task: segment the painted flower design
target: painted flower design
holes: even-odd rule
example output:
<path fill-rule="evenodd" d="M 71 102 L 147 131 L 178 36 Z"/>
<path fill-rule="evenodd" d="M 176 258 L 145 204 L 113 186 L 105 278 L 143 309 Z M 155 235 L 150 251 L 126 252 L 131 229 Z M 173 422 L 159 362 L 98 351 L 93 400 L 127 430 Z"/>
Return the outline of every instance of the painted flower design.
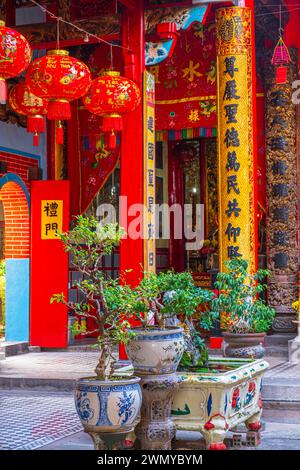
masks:
<path fill-rule="evenodd" d="M 120 398 L 120 400 L 117 405 L 119 409 L 118 414 L 121 420 L 121 425 L 125 425 L 134 413 L 135 409 L 133 405 L 135 401 L 135 397 L 133 393 L 129 393 L 125 391 L 123 391 L 122 395 Z"/>
<path fill-rule="evenodd" d="M 87 393 L 85 392 L 80 392 L 76 400 L 76 406 L 80 419 L 86 423 L 92 419 L 94 415 L 94 411 L 92 410 L 90 406 L 90 401 L 88 397 L 87 399 Z"/>

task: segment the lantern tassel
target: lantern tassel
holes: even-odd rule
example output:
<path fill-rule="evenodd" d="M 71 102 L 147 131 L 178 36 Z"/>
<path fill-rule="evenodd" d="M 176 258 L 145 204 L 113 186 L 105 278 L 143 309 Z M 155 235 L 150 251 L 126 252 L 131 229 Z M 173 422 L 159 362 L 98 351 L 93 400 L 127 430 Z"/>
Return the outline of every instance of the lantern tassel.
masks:
<path fill-rule="evenodd" d="M 41 133 L 45 132 L 45 124 L 44 117 L 40 115 L 35 115 L 33 116 L 28 116 L 27 121 L 27 131 L 32 133 L 37 132 Z"/>
<path fill-rule="evenodd" d="M 1 78 L 0 81 L 0 104 L 6 104 L 7 100 L 7 85 L 5 80 Z"/>
<path fill-rule="evenodd" d="M 122 117 L 118 115 L 106 115 L 108 116 L 103 116 L 102 121 L 102 131 L 105 132 L 118 131 L 122 131 L 123 129 L 123 124 Z"/>
<path fill-rule="evenodd" d="M 38 132 L 34 132 L 33 139 L 33 145 L 35 146 L 39 146 L 39 137 Z"/>
<path fill-rule="evenodd" d="M 109 136 L 108 148 L 111 150 L 115 149 L 116 147 L 116 135 L 113 129 L 111 133 Z"/>
<path fill-rule="evenodd" d="M 71 112 L 70 103 L 66 100 L 56 100 L 54 101 L 50 101 L 48 105 L 48 109 L 47 116 L 49 120 L 70 120 L 71 118 Z"/>
<path fill-rule="evenodd" d="M 63 145 L 64 141 L 64 131 L 62 126 L 60 122 L 59 122 L 57 127 L 56 130 L 56 143 L 59 144 Z"/>

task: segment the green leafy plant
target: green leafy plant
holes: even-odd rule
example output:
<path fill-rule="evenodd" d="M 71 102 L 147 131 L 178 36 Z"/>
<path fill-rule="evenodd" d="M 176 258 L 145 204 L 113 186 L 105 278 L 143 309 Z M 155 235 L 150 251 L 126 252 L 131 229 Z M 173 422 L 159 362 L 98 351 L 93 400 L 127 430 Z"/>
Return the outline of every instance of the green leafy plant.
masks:
<path fill-rule="evenodd" d="M 135 307 L 135 313 L 144 328 L 150 327 L 149 318 L 154 317 L 155 323 L 161 328 L 165 328 L 167 320 L 177 317 L 182 321 L 185 322 L 193 316 L 200 305 L 211 301 L 214 295 L 210 291 L 195 287 L 193 278 L 189 272 L 176 273 L 173 271 L 168 271 L 170 272 L 157 274 L 153 273 L 146 273 L 139 285 L 135 289 L 137 300 Z M 212 320 L 212 315 L 208 314 L 202 321 L 208 328 Z"/>
<path fill-rule="evenodd" d="M 195 286 L 192 275 L 188 272 L 176 273 L 173 270 L 165 273 L 147 273 L 139 285 L 135 290 L 137 301 L 135 308 L 135 313 L 145 329 L 150 326 L 149 318 L 154 318 L 156 325 L 160 328 L 164 328 L 171 323 L 183 326 L 185 333 L 185 338 L 186 350 L 183 356 L 181 366 L 184 367 L 193 367 L 202 365 L 207 361 L 208 355 L 204 342 L 195 328 L 195 322 L 198 322 L 200 327 L 206 329 L 211 329 L 215 318 L 214 314 L 206 307 L 212 300 L 214 296 L 212 292 Z M 196 313 L 199 318 L 195 319 Z M 201 312 L 197 313 L 200 308 Z"/>
<path fill-rule="evenodd" d="M 87 331 L 85 326 L 81 326 L 77 320 L 72 329 L 75 334 L 84 334 L 99 333 L 97 343 L 100 349 L 100 356 L 95 371 L 98 377 L 103 380 L 111 379 L 116 358 L 113 352 L 119 343 L 125 344 L 135 335 L 129 328 L 128 315 L 132 313 L 136 298 L 129 285 L 121 285 L 118 279 L 109 279 L 100 268 L 102 256 L 112 253 L 113 249 L 119 244 L 121 237 L 125 235 L 125 231 L 116 224 L 100 225 L 96 217 L 91 216 L 87 217 L 77 216 L 74 228 L 68 232 L 59 235 L 65 249 L 71 256 L 73 267 L 83 276 L 74 285 L 82 294 L 83 300 L 77 303 L 68 301 L 63 294 L 56 294 L 52 296 L 51 303 L 56 302 L 64 304 L 73 312 L 80 317 L 89 318 L 94 320 L 96 327 L 93 331 Z"/>
<path fill-rule="evenodd" d="M 2 260 L 0 262 L 0 277 L 4 277 L 5 275 L 6 270 L 5 266 L 5 262 L 6 261 Z"/>
<path fill-rule="evenodd" d="M 267 287 L 264 281 L 270 274 L 268 270 L 258 270 L 255 275 L 250 275 L 248 271 L 248 261 L 241 258 L 236 258 L 225 262 L 226 271 L 218 274 L 215 288 L 219 290 L 220 294 L 212 302 L 211 306 L 213 315 L 218 315 L 225 320 L 227 331 L 233 333 L 258 333 L 265 332 L 271 327 L 275 314 L 275 310 L 267 305 L 266 302 L 259 297 Z"/>

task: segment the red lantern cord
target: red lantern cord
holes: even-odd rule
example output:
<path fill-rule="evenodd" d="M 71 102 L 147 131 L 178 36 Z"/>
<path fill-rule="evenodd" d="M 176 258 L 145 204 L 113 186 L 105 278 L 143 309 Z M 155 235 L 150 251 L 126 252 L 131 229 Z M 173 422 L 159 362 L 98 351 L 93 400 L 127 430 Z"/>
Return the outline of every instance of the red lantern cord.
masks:
<path fill-rule="evenodd" d="M 0 81 L 0 104 L 5 104 L 7 101 L 7 85 L 5 80 L 1 78 Z"/>
<path fill-rule="evenodd" d="M 57 144 L 63 145 L 64 141 L 64 135 L 63 128 L 61 122 L 62 121 L 58 121 L 56 129 L 56 140 Z"/>

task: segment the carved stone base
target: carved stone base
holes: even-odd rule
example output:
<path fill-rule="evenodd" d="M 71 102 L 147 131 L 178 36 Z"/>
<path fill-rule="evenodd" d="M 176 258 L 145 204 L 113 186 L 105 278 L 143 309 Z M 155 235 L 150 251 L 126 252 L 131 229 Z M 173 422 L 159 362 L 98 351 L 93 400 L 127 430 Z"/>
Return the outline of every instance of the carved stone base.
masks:
<path fill-rule="evenodd" d="M 139 441 L 139 445 L 142 450 L 171 450 L 171 442 L 175 435 L 176 429 L 171 417 L 171 404 L 174 394 L 178 389 L 180 380 L 176 374 L 166 374 L 168 375 L 146 376 L 142 377 L 141 384 L 142 393 L 143 397 L 141 413 L 141 420 L 135 430 L 135 433 Z"/>
<path fill-rule="evenodd" d="M 85 431 L 90 435 L 93 441 L 94 445 L 94 450 L 123 450 L 127 448 L 125 442 L 128 432 L 124 433 L 101 433 Z"/>
<path fill-rule="evenodd" d="M 300 364 L 300 335 L 299 335 L 294 339 L 289 341 L 288 344 L 289 358 L 289 362 L 293 364 Z"/>
<path fill-rule="evenodd" d="M 295 320 L 295 316 L 285 315 L 276 315 L 276 316 L 273 322 L 272 328 L 274 332 L 283 333 L 292 333 L 296 332 L 296 326 L 293 321 Z"/>

